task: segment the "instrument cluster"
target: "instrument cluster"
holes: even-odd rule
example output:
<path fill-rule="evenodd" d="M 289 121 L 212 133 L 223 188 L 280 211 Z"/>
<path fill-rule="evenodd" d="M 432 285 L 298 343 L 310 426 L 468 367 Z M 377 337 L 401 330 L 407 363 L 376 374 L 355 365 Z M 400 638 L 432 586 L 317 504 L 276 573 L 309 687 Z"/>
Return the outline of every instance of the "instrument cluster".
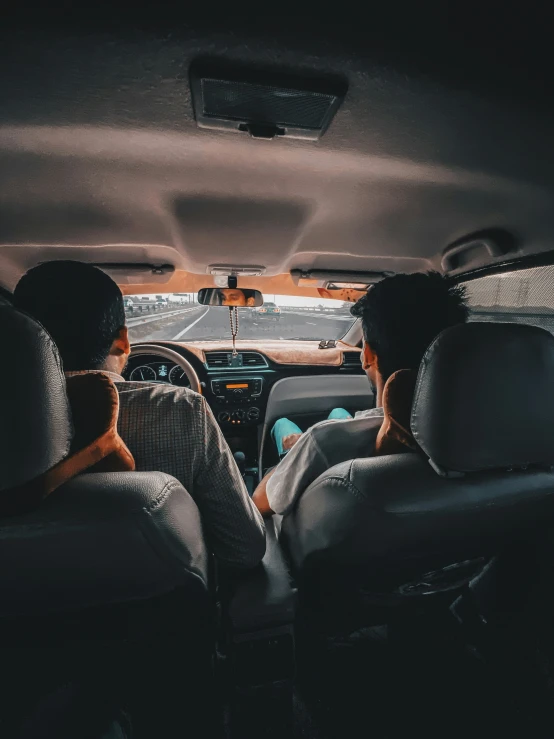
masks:
<path fill-rule="evenodd" d="M 183 369 L 178 365 L 174 363 L 166 361 L 158 361 L 154 362 L 149 362 L 136 366 L 127 373 L 129 381 L 150 382 L 162 382 L 181 387 L 190 387 L 189 379 Z"/>

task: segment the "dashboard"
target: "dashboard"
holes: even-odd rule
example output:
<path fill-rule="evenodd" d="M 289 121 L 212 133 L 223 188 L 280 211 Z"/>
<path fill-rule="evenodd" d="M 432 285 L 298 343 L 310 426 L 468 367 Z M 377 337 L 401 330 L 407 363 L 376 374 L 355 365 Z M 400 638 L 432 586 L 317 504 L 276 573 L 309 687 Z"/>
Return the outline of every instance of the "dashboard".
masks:
<path fill-rule="evenodd" d="M 275 383 L 286 378 L 314 378 L 318 376 L 363 374 L 359 350 L 341 350 L 339 361 L 333 360 L 334 350 L 320 350 L 317 343 L 309 349 L 306 342 L 288 342 L 285 350 L 281 342 L 268 343 L 263 352 L 252 346 L 244 346 L 235 357 L 229 349 L 212 341 L 187 345 L 159 341 L 154 343 L 177 352 L 192 365 L 200 381 L 201 391 L 212 411 L 232 451 L 241 451 L 251 465 L 257 465 L 262 427 L 266 417 L 269 396 Z M 168 384 L 177 387 L 188 388 L 191 384 L 180 366 L 155 354 L 145 354 L 131 357 L 123 373 L 126 380 L 137 382 Z M 324 415 L 316 413 L 304 418 L 306 427 L 323 419 Z M 366 407 L 358 404 L 355 409 Z M 302 413 L 300 403 L 297 411 Z"/>
<path fill-rule="evenodd" d="M 268 397 L 274 383 L 286 377 L 311 376 L 337 374 L 363 374 L 358 350 L 348 351 L 334 364 L 321 362 L 333 357 L 334 352 L 321 351 L 315 344 L 310 355 L 305 342 L 298 342 L 298 348 L 289 342 L 286 350 L 279 348 L 283 354 L 278 358 L 283 361 L 276 361 L 274 345 L 268 345 L 268 350 L 262 353 L 249 346 L 235 355 L 212 342 L 203 344 L 201 349 L 197 346 L 185 346 L 174 343 L 156 342 L 179 353 L 192 365 L 200 380 L 203 395 L 227 438 L 248 435 L 256 443 L 256 434 L 265 417 Z M 178 387 L 190 388 L 188 377 L 180 366 L 157 355 L 131 356 L 123 374 L 125 379 L 137 382 L 165 383 Z M 297 360 L 297 364 L 292 364 L 291 359 Z M 294 356 L 289 352 L 294 348 Z"/>
<path fill-rule="evenodd" d="M 186 355 L 186 350 L 182 349 L 180 353 L 190 361 L 201 380 L 202 392 L 220 425 L 224 431 L 240 431 L 255 428 L 262 421 L 269 386 L 276 379 L 276 373 L 270 369 L 268 364 L 262 355 L 256 354 L 256 360 L 252 359 L 252 352 L 248 353 L 241 352 L 235 358 L 226 353 L 214 352 L 206 364 L 199 362 L 195 355 Z M 143 355 L 135 357 L 131 356 L 123 374 L 126 380 L 137 382 L 146 382 L 170 384 L 174 386 L 189 388 L 190 382 L 184 370 L 173 362 L 164 360 L 155 355 Z M 248 364 L 255 360 L 255 372 Z"/>

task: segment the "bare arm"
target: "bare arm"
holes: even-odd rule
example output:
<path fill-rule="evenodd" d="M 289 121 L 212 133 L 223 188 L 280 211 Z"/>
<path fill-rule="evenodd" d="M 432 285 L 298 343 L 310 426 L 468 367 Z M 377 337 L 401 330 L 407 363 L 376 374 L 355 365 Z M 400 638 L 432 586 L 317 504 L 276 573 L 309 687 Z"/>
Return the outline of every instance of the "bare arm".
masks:
<path fill-rule="evenodd" d="M 272 516 L 274 512 L 271 508 L 267 496 L 267 488 L 266 490 L 267 483 L 273 474 L 275 468 L 267 473 L 258 485 L 253 495 L 252 500 L 262 515 L 262 516 L 267 517 Z"/>
<path fill-rule="evenodd" d="M 252 497 L 253 501 L 262 515 L 267 518 L 275 513 L 271 508 L 267 496 L 267 483 L 273 474 L 275 467 L 266 474 L 257 487 Z M 287 451 L 291 449 L 295 445 L 302 435 L 299 432 L 294 434 L 289 434 L 283 438 L 283 449 Z"/>
<path fill-rule="evenodd" d="M 267 517 L 274 513 L 285 515 L 291 510 L 300 494 L 324 471 L 330 466 L 325 455 L 321 451 L 314 437 L 315 428 L 301 435 L 293 433 L 284 440 L 284 448 L 290 443 L 290 451 L 273 470 L 267 473 L 258 486 L 253 497 L 253 501 L 262 515 Z"/>

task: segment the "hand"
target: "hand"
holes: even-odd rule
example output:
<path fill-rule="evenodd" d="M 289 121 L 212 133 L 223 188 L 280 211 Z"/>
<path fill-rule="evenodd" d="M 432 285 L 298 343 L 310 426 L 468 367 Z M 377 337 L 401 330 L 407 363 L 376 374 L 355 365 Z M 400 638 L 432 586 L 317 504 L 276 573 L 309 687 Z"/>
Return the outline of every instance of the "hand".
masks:
<path fill-rule="evenodd" d="M 283 437 L 282 442 L 283 447 L 284 451 L 288 451 L 294 446 L 301 436 L 301 433 L 293 433 Z"/>

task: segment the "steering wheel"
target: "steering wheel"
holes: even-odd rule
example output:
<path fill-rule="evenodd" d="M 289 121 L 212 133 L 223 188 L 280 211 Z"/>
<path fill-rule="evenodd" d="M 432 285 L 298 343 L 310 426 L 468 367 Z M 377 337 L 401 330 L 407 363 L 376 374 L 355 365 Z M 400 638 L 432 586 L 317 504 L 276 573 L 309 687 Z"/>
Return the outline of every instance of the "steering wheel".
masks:
<path fill-rule="evenodd" d="M 175 351 L 163 346 L 148 344 L 140 344 L 131 346 L 130 356 L 134 357 L 146 355 L 156 355 L 174 363 L 182 368 L 186 375 L 190 383 L 190 388 L 194 391 L 200 394 L 202 393 L 200 381 L 198 376 L 192 365 L 183 357 Z"/>

